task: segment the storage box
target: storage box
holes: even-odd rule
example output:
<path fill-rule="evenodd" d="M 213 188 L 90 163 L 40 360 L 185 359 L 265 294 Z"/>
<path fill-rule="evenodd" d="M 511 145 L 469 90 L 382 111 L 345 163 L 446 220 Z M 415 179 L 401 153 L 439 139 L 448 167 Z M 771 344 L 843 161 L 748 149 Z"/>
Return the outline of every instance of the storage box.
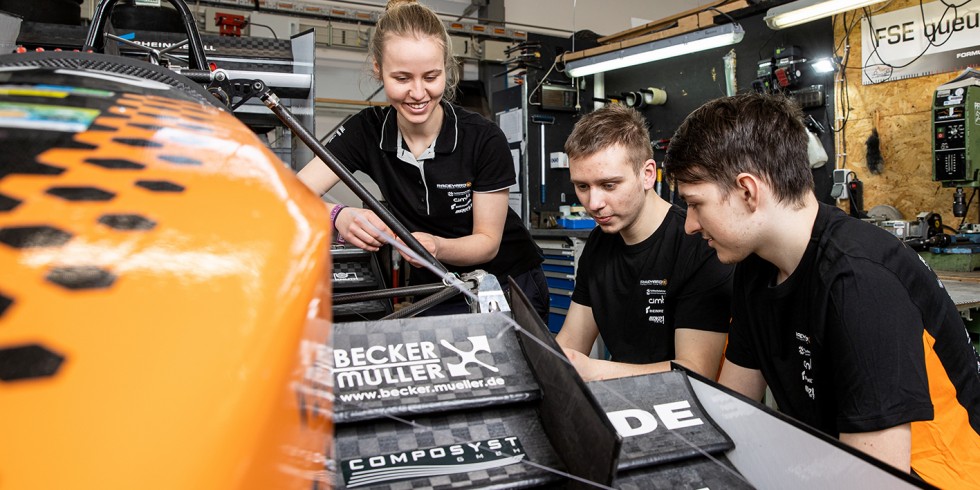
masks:
<path fill-rule="evenodd" d="M 570 229 L 590 229 L 595 227 L 595 223 L 594 219 L 590 218 L 579 219 L 557 218 L 557 224 L 563 228 Z"/>

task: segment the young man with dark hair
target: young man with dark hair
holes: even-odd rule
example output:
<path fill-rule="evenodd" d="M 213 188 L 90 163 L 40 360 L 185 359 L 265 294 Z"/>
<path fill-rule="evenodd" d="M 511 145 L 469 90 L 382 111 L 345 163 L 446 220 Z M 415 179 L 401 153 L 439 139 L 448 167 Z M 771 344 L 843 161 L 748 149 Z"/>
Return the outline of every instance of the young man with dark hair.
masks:
<path fill-rule="evenodd" d="M 883 229 L 850 217 L 837 208 L 817 202 L 807 156 L 807 138 L 800 109 L 785 97 L 753 94 L 712 100 L 689 115 L 672 138 L 665 161 L 666 172 L 688 204 L 686 232 L 701 235 L 725 263 L 736 263 L 732 326 L 720 383 L 758 401 L 768 385 L 780 410 L 905 472 L 913 471 L 926 481 L 942 488 L 980 487 L 980 364 L 955 305 L 934 273 L 916 253 Z"/>
<path fill-rule="evenodd" d="M 654 190 L 657 172 L 645 120 L 636 110 L 612 104 L 587 115 L 576 124 L 564 147 L 569 157 L 571 179 L 580 202 L 599 225 L 589 237 L 578 265 L 572 302 L 557 340 L 584 379 L 595 380 L 670 370 L 671 360 L 712 379 L 716 377 L 729 327 L 732 267 L 721 264 L 706 243 L 684 233 L 684 211 L 663 200 Z M 609 361 L 588 358 L 594 342 L 600 333 L 613 359 Z"/>

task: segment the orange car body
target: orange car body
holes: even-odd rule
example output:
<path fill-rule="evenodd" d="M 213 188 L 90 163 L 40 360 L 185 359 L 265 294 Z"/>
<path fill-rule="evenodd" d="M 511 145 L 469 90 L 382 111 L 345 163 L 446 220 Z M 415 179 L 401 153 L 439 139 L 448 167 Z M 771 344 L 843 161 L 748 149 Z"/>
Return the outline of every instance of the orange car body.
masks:
<path fill-rule="evenodd" d="M 108 80 L 102 90 L 86 74 L 83 85 L 16 79 L 21 72 L 0 71 L 0 247 L 0 488 L 119 488 L 204 489 L 227 488 L 324 488 L 332 485 L 324 466 L 332 434 L 329 360 L 330 304 L 329 220 L 324 207 L 258 139 L 229 112 L 171 90 L 134 90 Z"/>

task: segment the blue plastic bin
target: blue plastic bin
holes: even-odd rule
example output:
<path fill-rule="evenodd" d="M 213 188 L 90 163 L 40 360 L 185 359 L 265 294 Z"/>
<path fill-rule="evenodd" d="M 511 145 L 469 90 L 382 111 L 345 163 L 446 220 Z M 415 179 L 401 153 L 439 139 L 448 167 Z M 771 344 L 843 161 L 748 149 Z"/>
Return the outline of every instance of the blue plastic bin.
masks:
<path fill-rule="evenodd" d="M 557 221 L 558 225 L 567 229 L 590 229 L 596 226 L 594 219 L 590 218 L 578 219 L 558 218 Z"/>

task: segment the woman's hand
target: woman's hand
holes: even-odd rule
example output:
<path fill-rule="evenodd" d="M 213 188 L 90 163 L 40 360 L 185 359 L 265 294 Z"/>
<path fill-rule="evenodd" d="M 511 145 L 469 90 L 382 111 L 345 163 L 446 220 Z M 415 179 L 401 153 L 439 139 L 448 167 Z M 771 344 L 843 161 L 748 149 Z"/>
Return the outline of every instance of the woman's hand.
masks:
<path fill-rule="evenodd" d="M 384 235 L 390 236 L 394 235 L 377 215 L 371 210 L 359 208 L 346 207 L 337 214 L 335 223 L 338 231 L 345 241 L 359 248 L 369 251 L 377 251 L 387 241 Z"/>
<path fill-rule="evenodd" d="M 439 251 L 442 239 L 436 236 L 422 232 L 413 232 L 412 234 L 433 257 L 438 259 L 439 255 Z M 411 264 L 416 267 L 424 267 L 424 265 L 416 260 L 410 257 L 403 252 L 399 251 L 402 257 Z"/>

